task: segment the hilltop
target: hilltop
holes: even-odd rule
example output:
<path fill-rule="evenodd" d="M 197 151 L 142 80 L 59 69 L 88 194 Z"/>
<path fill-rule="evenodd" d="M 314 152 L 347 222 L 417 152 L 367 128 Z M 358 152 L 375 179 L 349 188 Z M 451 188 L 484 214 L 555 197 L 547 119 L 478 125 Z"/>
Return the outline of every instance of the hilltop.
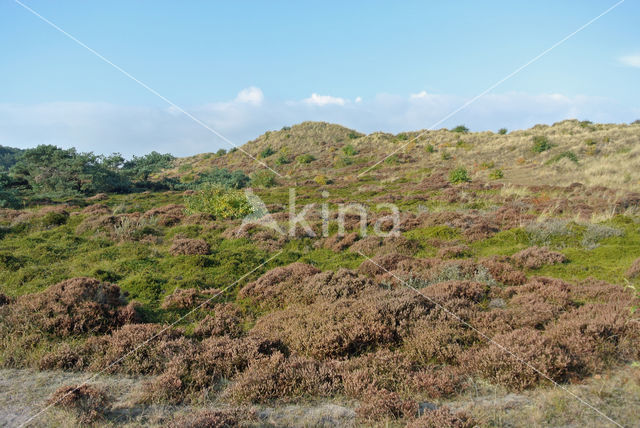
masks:
<path fill-rule="evenodd" d="M 474 177 L 487 179 L 493 170 L 501 170 L 505 182 L 527 185 L 534 177 L 537 184 L 566 185 L 576 182 L 591 186 L 601 186 L 623 189 L 637 188 L 640 183 L 640 123 L 628 124 L 595 124 L 587 121 L 567 120 L 551 125 L 537 125 L 527 130 L 516 130 L 502 134 L 491 132 L 457 132 L 445 129 L 431 131 L 421 130 L 397 134 L 377 133 L 366 135 L 339 125 L 320 122 L 306 122 L 276 131 L 270 131 L 234 150 L 221 156 L 210 153 L 179 159 L 174 169 L 164 172 L 168 176 L 182 177 L 187 180 L 194 174 L 212 167 L 238 168 L 248 172 L 265 167 L 242 152 L 249 154 L 283 175 L 298 178 L 312 178 L 319 174 L 335 180 L 356 176 L 384 158 L 384 162 L 368 174 L 374 177 L 415 174 L 434 168 L 452 168 L 462 165 L 469 169 Z M 546 141 L 549 147 L 534 152 L 534 141 Z M 316 159 L 303 165 L 295 159 L 307 155 Z"/>

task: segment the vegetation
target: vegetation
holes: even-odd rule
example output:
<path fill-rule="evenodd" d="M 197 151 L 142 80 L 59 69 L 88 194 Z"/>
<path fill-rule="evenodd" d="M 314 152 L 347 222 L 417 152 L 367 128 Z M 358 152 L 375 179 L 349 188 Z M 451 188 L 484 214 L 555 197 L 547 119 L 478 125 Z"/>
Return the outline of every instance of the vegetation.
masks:
<path fill-rule="evenodd" d="M 157 423 L 166 426 L 227 426 L 264 423 L 258 412 L 274 411 L 330 403 L 354 409 L 345 425 L 382 426 L 442 426 L 595 425 L 601 423 L 598 415 L 585 412 L 582 404 L 556 390 L 546 375 L 628 426 L 635 422 L 639 354 L 637 320 L 640 280 L 640 199 L 635 188 L 638 134 L 631 126 L 589 125 L 571 121 L 532 131 L 513 131 L 504 137 L 470 133 L 463 137 L 469 148 L 461 151 L 448 130 L 433 131 L 428 140 L 443 153 L 455 152 L 455 163 L 446 163 L 419 147 L 396 154 L 401 167 L 384 163 L 359 178 L 357 174 L 398 148 L 395 135 L 359 136 L 357 156 L 343 152 L 350 129 L 311 122 L 268 134 L 269 142 L 284 157 L 306 142 L 314 162 L 284 168 L 289 177 L 278 179 L 245 156 L 199 156 L 168 162 L 152 155 L 163 166 L 131 171 L 119 157 L 94 157 L 46 146 L 28 156 L 29 166 L 0 173 L 0 198 L 15 205 L 0 210 L 0 367 L 30 369 L 29 377 L 42 370 L 72 379 L 49 389 L 53 425 L 60 412 L 70 418 L 59 425 L 146 424 L 157 407 L 167 412 Z M 531 135 L 553 138 L 555 148 L 545 161 L 565 152 L 580 154 L 580 169 L 565 161 L 550 167 L 531 160 Z M 284 233 L 270 225 L 246 225 L 241 221 L 254 210 L 241 188 L 251 185 Z M 297 213 L 313 203 L 306 218 L 313 234 L 300 227 L 288 234 L 289 188 L 295 183 Z M 338 233 L 338 206 L 354 202 L 367 208 L 366 236 L 361 234 L 359 215 L 346 213 L 343 233 Z M 105 174 L 103 168 L 130 183 L 127 190 L 96 192 Z M 373 229 L 392 230 L 382 203 L 395 203 L 401 211 L 398 232 L 384 237 Z M 113 381 L 109 389 L 96 384 L 78 388 L 80 380 L 105 370 Z M 139 385 L 116 404 L 110 395 L 121 383 Z M 602 155 L 583 156 L 588 137 L 601 142 Z M 483 332 L 522 359 L 511 358 L 476 331 Z M 246 148 L 253 153 L 265 146 L 262 136 Z M 478 331 L 459 322 L 439 305 L 459 315 Z M 329 208 L 328 237 L 320 213 Z M 632 176 L 630 184 L 618 179 L 618 170 Z M 47 169 L 45 160 L 64 166 L 59 170 Z M 147 419 L 140 423 L 130 420 L 141 413 Z M 581 170 L 600 171 L 599 178 Z M 322 406 L 308 413 L 327 412 Z M 44 198 L 45 192 L 63 195 Z"/>
<path fill-rule="evenodd" d="M 261 158 L 265 158 L 269 157 L 274 154 L 275 154 L 275 151 L 270 147 L 272 146 L 268 146 L 260 152 L 260 156 Z"/>
<path fill-rule="evenodd" d="M 463 133 L 468 133 L 469 131 L 469 130 L 466 126 L 462 125 L 459 125 L 451 129 L 452 132 Z"/>
<path fill-rule="evenodd" d="M 351 144 L 347 144 L 349 145 L 344 146 L 342 150 L 345 155 L 348 156 L 354 156 L 358 153 L 356 149 Z"/>
<path fill-rule="evenodd" d="M 271 171 L 267 170 L 259 170 L 251 174 L 251 185 L 253 186 L 265 188 L 273 187 L 277 184 L 276 179 L 275 173 Z"/>
<path fill-rule="evenodd" d="M 504 174 L 502 170 L 500 169 L 493 169 L 489 174 L 489 178 L 493 180 L 495 180 L 502 179 L 504 176 Z"/>
<path fill-rule="evenodd" d="M 297 157 L 297 159 L 298 163 L 303 164 L 308 164 L 314 161 L 315 159 L 315 157 L 313 155 L 309 154 L 304 154 Z"/>
<path fill-rule="evenodd" d="M 230 219 L 241 218 L 246 216 L 253 212 L 253 209 L 247 200 L 243 192 L 225 187 L 212 185 L 203 188 L 194 194 L 190 195 L 185 198 L 185 204 L 186 208 L 189 213 L 203 213 L 210 214 L 217 219 Z"/>
<path fill-rule="evenodd" d="M 534 136 L 533 139 L 532 151 L 535 153 L 541 153 L 549 150 L 553 147 L 552 145 L 546 137 L 542 136 Z"/>
<path fill-rule="evenodd" d="M 451 171 L 449 175 L 449 181 L 454 184 L 457 184 L 471 181 L 467 169 L 462 166 L 459 166 Z"/>

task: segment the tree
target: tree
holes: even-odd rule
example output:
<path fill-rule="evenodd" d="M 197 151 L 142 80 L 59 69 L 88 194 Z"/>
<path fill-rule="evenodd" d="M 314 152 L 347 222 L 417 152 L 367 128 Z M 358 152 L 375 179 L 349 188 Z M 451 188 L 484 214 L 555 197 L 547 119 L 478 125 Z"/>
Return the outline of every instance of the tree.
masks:
<path fill-rule="evenodd" d="M 163 154 L 153 151 L 150 153 L 141 157 L 135 156 L 130 160 L 123 163 L 122 170 L 130 177 L 135 180 L 142 181 L 147 181 L 151 175 L 164 169 L 170 168 L 173 164 L 175 157 L 170 154 Z"/>

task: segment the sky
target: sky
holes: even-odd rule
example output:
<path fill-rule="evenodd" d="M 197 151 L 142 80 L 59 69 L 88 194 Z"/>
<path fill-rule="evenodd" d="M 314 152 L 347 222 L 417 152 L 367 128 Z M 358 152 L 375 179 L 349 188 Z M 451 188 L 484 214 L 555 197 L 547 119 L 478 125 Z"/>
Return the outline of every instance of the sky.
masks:
<path fill-rule="evenodd" d="M 320 120 L 338 123 L 365 133 L 377 131 L 397 132 L 464 125 L 475 131 L 524 128 L 571 118 L 601 122 L 627 123 L 640 117 L 640 0 L 626 0 L 557 46 L 552 47 L 616 4 L 619 0 L 549 1 L 326 1 L 319 2 L 273 1 L 81 1 L 23 0 L 19 1 L 112 63 L 108 63 L 13 0 L 0 0 L 0 145 L 25 148 L 45 143 L 100 153 L 144 154 L 152 150 L 184 156 L 243 144 L 263 133 L 307 120 Z"/>

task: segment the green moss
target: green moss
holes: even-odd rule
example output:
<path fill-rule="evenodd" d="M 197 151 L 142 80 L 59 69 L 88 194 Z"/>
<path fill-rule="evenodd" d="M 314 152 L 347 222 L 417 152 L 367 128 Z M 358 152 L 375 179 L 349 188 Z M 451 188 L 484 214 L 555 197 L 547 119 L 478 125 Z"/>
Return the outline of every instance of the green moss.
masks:
<path fill-rule="evenodd" d="M 484 240 L 473 242 L 471 246 L 475 253 L 480 257 L 487 257 L 497 255 L 511 255 L 529 246 L 529 238 L 527 233 L 521 228 L 517 228 L 499 232 L 493 236 Z"/>
<path fill-rule="evenodd" d="M 404 233 L 407 238 L 416 240 L 420 242 L 424 242 L 427 240 L 432 239 L 451 240 L 460 238 L 461 236 L 460 232 L 456 229 L 445 225 L 434 226 L 414 229 Z"/>

